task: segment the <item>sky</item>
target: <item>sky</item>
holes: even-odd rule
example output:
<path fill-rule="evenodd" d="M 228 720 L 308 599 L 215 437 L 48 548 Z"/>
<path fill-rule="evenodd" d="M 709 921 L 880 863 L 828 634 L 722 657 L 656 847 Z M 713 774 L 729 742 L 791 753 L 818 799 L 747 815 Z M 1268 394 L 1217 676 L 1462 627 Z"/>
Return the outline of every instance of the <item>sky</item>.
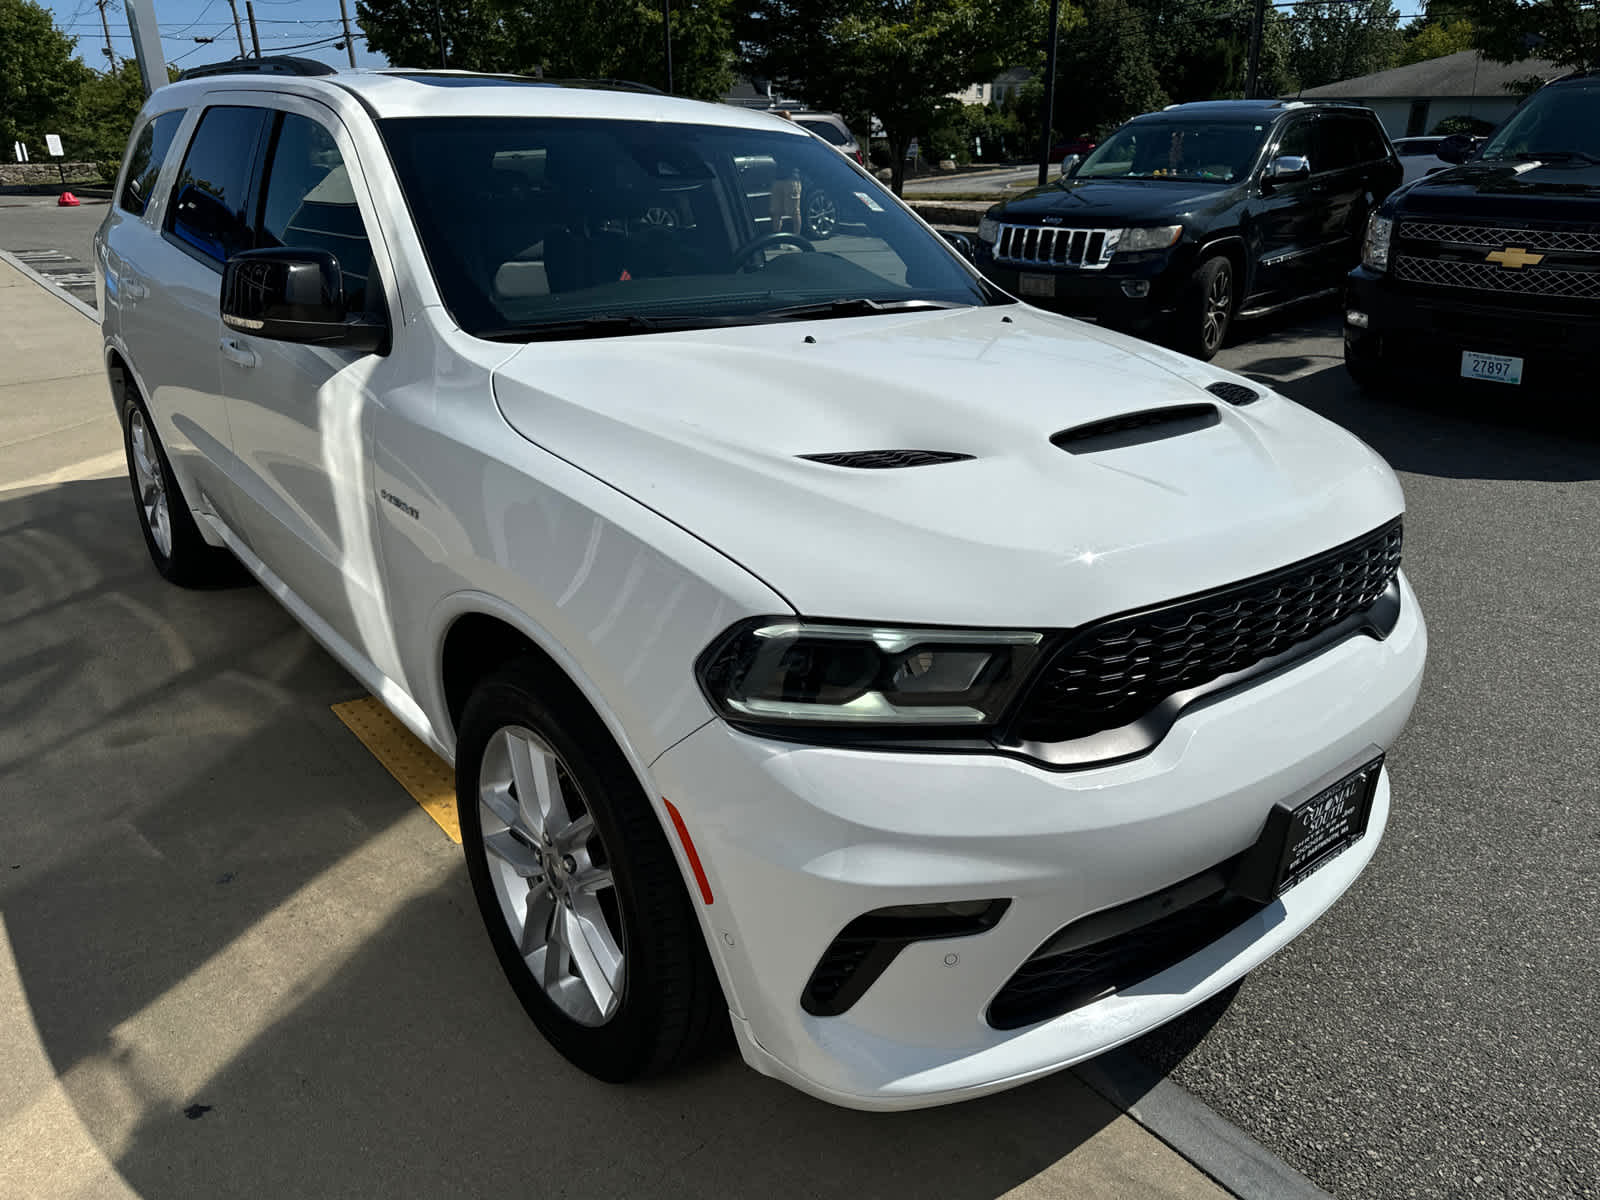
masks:
<path fill-rule="evenodd" d="M 348 67 L 346 52 L 332 49 L 332 41 L 342 37 L 339 0 L 253 0 L 263 54 L 287 53 Z M 153 0 L 167 62 L 186 68 L 236 57 L 239 49 L 228 0 Z M 57 26 L 76 39 L 78 56 L 94 68 L 105 68 L 105 35 L 94 0 L 39 0 L 53 13 Z M 107 10 L 112 46 L 119 60 L 133 55 L 132 39 L 121 0 L 111 0 Z M 357 66 L 387 66 L 387 59 L 368 51 L 356 23 L 356 0 L 346 0 L 355 36 Z M 251 41 L 245 0 L 236 0 L 246 48 Z M 215 37 L 214 44 L 196 44 L 193 37 Z"/>

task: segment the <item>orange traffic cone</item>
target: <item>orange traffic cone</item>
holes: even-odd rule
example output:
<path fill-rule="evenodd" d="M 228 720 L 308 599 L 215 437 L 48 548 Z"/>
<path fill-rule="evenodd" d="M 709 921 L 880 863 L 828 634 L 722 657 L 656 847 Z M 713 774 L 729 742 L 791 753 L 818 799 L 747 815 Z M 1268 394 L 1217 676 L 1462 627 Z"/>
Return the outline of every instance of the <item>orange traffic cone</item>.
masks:
<path fill-rule="evenodd" d="M 68 207 L 79 206 L 81 202 L 74 194 L 69 191 L 61 194 L 58 200 L 58 207 Z"/>

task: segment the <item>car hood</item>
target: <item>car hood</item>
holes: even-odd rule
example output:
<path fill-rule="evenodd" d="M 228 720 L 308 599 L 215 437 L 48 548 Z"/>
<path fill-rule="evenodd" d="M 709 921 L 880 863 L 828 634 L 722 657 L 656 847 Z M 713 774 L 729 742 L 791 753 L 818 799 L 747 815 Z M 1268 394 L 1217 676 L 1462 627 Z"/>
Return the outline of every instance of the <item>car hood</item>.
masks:
<path fill-rule="evenodd" d="M 495 371 L 494 391 L 505 420 L 525 437 L 675 522 L 759 576 L 803 614 L 868 620 L 1056 628 L 1236 581 L 1333 547 L 1376 527 L 1402 510 L 1399 486 L 1381 458 L 1337 427 L 1253 383 L 1263 398 L 1240 409 L 1216 400 L 1202 385 L 1232 377 L 1190 359 L 1054 315 L 1016 305 L 527 345 Z M 1057 432 L 1124 413 L 1214 403 L 1219 420 L 1195 432 L 1074 454 L 1051 443 Z M 896 469 L 854 469 L 808 461 L 798 455 L 887 449 L 936 450 L 972 455 L 969 460 Z"/>
<path fill-rule="evenodd" d="M 1026 224 L 1037 223 L 1047 216 L 1065 217 L 1064 225 L 1133 223 L 1138 224 L 1174 223 L 1186 217 L 1219 212 L 1235 202 L 1237 187 L 1168 181 L 1108 180 L 1070 180 L 1033 189 L 989 212 L 998 219 Z"/>
<path fill-rule="evenodd" d="M 1394 204 L 1399 214 L 1415 216 L 1427 215 L 1481 219 L 1487 216 L 1482 197 L 1493 197 L 1492 218 L 1498 222 L 1523 218 L 1596 222 L 1596 200 L 1600 198 L 1600 165 L 1588 165 L 1492 162 L 1476 161 L 1422 178 L 1394 195 Z"/>

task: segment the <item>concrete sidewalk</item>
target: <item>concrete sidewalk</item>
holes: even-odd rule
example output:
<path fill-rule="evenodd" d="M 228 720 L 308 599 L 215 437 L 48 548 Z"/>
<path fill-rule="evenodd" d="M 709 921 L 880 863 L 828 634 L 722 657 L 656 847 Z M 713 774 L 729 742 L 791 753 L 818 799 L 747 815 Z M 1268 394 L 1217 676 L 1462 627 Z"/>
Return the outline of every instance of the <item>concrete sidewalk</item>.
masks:
<path fill-rule="evenodd" d="M 537 1036 L 501 978 L 480 929 L 458 851 L 328 710 L 360 691 L 259 588 L 193 593 L 166 586 L 151 569 L 136 525 L 92 321 L 0 262 L 0 1000 L 0 1190 L 6 1197 L 563 1196 L 939 1196 L 957 1200 L 1224 1197 L 1215 1183 L 1069 1073 L 969 1105 L 887 1117 L 831 1109 L 746 1069 L 730 1050 L 687 1074 L 630 1088 L 607 1087 L 573 1071 Z"/>

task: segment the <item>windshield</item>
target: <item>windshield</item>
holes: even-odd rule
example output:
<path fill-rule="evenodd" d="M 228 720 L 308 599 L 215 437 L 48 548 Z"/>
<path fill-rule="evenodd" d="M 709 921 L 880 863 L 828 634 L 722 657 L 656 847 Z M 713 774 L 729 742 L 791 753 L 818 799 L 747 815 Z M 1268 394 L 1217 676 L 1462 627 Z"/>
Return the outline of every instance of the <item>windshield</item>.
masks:
<path fill-rule="evenodd" d="M 1554 155 L 1565 154 L 1580 158 L 1600 158 L 1600 80 L 1593 83 L 1569 84 L 1547 89 L 1536 94 L 1495 133 L 1484 147 L 1480 157 L 1487 160 L 1516 158 L 1550 152 Z"/>
<path fill-rule="evenodd" d="M 480 336 L 579 336 L 784 318 L 783 310 L 844 300 L 856 303 L 831 315 L 881 311 L 885 305 L 985 305 L 993 294 L 944 244 L 907 214 L 893 198 L 827 146 L 799 133 L 651 122 L 557 118 L 398 118 L 379 122 L 444 301 L 463 329 Z"/>
<path fill-rule="evenodd" d="M 1122 127 L 1092 153 L 1079 168 L 1073 178 L 1169 179 L 1225 183 L 1242 178 L 1250 171 L 1264 139 L 1268 126 L 1237 121 L 1213 121 L 1142 119 Z"/>

